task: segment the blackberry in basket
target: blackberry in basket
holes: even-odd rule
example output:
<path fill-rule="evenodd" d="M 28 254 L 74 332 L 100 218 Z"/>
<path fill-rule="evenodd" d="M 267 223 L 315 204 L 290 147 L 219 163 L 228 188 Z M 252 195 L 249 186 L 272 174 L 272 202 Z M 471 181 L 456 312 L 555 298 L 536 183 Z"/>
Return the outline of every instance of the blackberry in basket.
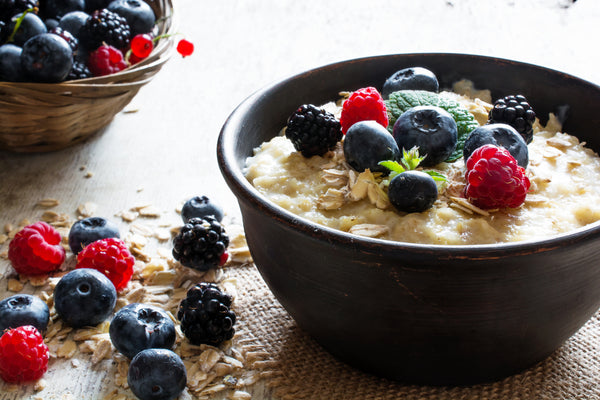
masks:
<path fill-rule="evenodd" d="M 302 153 L 303 157 L 310 157 L 316 155 L 323 155 L 328 151 L 333 149 L 337 143 L 342 137 L 341 125 L 332 114 L 321 109 L 311 104 L 300 106 L 288 119 L 286 131 L 286 137 L 292 141 L 296 150 Z"/>
<path fill-rule="evenodd" d="M 183 332 L 190 342 L 197 345 L 202 344 L 207 344 L 217 346 L 223 342 L 232 338 L 235 332 L 234 325 L 236 321 L 236 314 L 230 309 L 232 302 L 231 296 L 224 292 L 215 284 L 202 282 L 196 285 L 189 290 L 186 298 L 181 301 L 177 315 L 178 320 L 181 322 L 181 327 Z"/>
<path fill-rule="evenodd" d="M 489 114 L 488 123 L 504 123 L 510 125 L 517 130 L 526 142 L 528 144 L 533 140 L 533 124 L 535 121 L 536 115 L 534 111 L 523 95 L 510 95 L 496 101 L 492 109 Z"/>
<path fill-rule="evenodd" d="M 79 39 L 80 45 L 88 50 L 92 51 L 96 49 L 104 43 L 120 50 L 125 50 L 129 47 L 131 33 L 129 25 L 125 19 L 117 14 L 107 9 L 95 10 L 86 21 L 79 31 Z"/>
<path fill-rule="evenodd" d="M 224 264 L 228 256 L 226 251 L 229 244 L 229 238 L 223 227 L 214 216 L 210 215 L 203 218 L 192 218 L 183 226 L 178 234 L 173 240 L 173 257 L 183 265 L 201 271 L 205 271 L 218 266 Z"/>

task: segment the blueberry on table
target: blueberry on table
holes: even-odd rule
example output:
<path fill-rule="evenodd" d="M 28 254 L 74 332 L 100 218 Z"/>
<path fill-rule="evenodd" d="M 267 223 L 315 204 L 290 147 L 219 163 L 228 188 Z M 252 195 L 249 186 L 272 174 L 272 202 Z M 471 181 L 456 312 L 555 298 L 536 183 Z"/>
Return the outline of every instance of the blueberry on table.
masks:
<path fill-rule="evenodd" d="M 128 384 L 135 396 L 142 400 L 171 400 L 177 398 L 181 392 L 185 389 L 187 382 L 187 372 L 184 363 L 178 355 L 170 350 L 153 348 L 144 350 L 138 353 L 132 360 L 129 366 L 127 378 Z"/>
<path fill-rule="evenodd" d="M 27 76 L 33 81 L 40 82 L 52 83 L 64 81 L 72 67 L 73 59 L 73 53 L 68 43 L 61 37 L 57 35 L 48 33 L 44 33 L 33 37 L 23 44 L 23 51 L 21 55 L 21 65 Z"/>
<path fill-rule="evenodd" d="M 371 120 L 357 122 L 348 129 L 343 142 L 343 149 L 346 160 L 351 167 L 360 172 L 368 168 L 372 172 L 376 172 L 389 173 L 388 169 L 378 164 L 380 161 L 393 160 L 398 160 L 401 154 L 397 144 L 386 128 L 375 121 Z"/>
<path fill-rule="evenodd" d="M 420 67 L 404 68 L 396 72 L 385 81 L 382 91 L 382 98 L 387 99 L 391 93 L 401 90 L 424 90 L 434 92 L 438 92 L 439 88 L 439 83 L 434 73 L 426 68 Z"/>
<path fill-rule="evenodd" d="M 22 69 L 20 59 L 22 50 L 23 49 L 13 44 L 5 44 L 0 47 L 0 81 L 18 82 L 24 80 L 24 74 Z"/>
<path fill-rule="evenodd" d="M 14 30 L 18 19 L 22 19 L 19 27 L 14 34 L 13 39 L 11 43 L 22 47 L 26 41 L 35 36 L 47 32 L 46 26 L 41 18 L 34 13 L 28 12 L 23 17 L 21 13 L 14 17 L 8 25 L 8 31 L 10 35 Z"/>
<path fill-rule="evenodd" d="M 108 4 L 108 9 L 120 15 L 126 19 L 130 27 L 132 37 L 138 34 L 148 33 L 152 31 L 156 18 L 152 8 L 145 1 L 139 0 L 115 0 Z"/>
<path fill-rule="evenodd" d="M 417 212 L 422 212 L 430 208 L 436 200 L 438 192 L 436 183 L 432 177 L 426 173 L 414 170 L 410 170 L 396 175 L 390 182 L 388 189 L 388 197 L 393 206 L 400 211 L 408 213 Z"/>
<path fill-rule="evenodd" d="M 32 325 L 41 333 L 45 333 L 49 320 L 49 309 L 45 302 L 35 296 L 27 294 L 17 294 L 4 299 L 0 303 L 0 337 L 6 329 L 27 325 Z"/>
<path fill-rule="evenodd" d="M 112 343 L 116 349 L 130 359 L 143 350 L 151 348 L 162 348 L 169 349 L 174 345 L 176 336 L 174 324 L 166 312 L 155 306 L 138 303 L 132 303 L 118 310 L 111 322 L 109 329 L 109 333 Z"/>
<path fill-rule="evenodd" d="M 68 238 L 69 247 L 74 254 L 78 254 L 85 246 L 97 240 L 108 238 L 120 238 L 119 229 L 113 222 L 101 217 L 89 217 L 75 222 L 71 227 Z"/>
<path fill-rule="evenodd" d="M 448 112 L 441 108 L 433 106 L 418 106 L 412 108 L 401 114 L 395 123 L 393 129 L 393 136 L 397 143 L 399 148 L 407 150 L 417 147 L 421 155 L 426 157 L 421 163 L 422 166 L 434 166 L 450 157 L 454 151 L 456 147 L 458 139 L 456 123 L 454 119 Z"/>
<path fill-rule="evenodd" d="M 210 215 L 214 216 L 217 221 L 221 222 L 223 218 L 224 214 L 222 207 L 211 200 L 206 196 L 202 195 L 203 196 L 195 196 L 186 201 L 183 206 L 181 212 L 181 216 L 184 223 L 186 223 L 192 218 L 203 218 Z"/>
<path fill-rule="evenodd" d="M 107 319 L 113 312 L 116 302 L 117 295 L 115 287 L 109 279 L 103 274 L 96 270 L 88 268 L 81 268 L 73 270 L 61 278 L 57 284 L 54 291 L 54 303 L 57 313 L 61 318 L 65 324 L 74 328 L 79 328 L 85 326 L 95 326 Z"/>
<path fill-rule="evenodd" d="M 528 164 L 528 149 L 527 144 L 521 135 L 510 125 L 501 123 L 483 125 L 473 130 L 467 138 L 464 145 L 463 152 L 465 162 L 476 149 L 484 145 L 489 144 L 503 147 L 507 149 L 521 167 L 526 168 Z"/>

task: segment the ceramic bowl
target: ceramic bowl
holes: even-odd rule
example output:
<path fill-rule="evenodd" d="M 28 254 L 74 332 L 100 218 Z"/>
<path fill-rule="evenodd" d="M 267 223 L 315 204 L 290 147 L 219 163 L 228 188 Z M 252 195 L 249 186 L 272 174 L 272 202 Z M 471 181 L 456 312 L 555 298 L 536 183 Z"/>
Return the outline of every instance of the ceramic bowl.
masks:
<path fill-rule="evenodd" d="M 245 161 L 255 147 L 277 135 L 294 109 L 304 103 L 322 104 L 338 97 L 338 92 L 369 86 L 381 87 L 386 78 L 399 69 L 414 66 L 427 67 L 437 75 L 443 88 L 462 78 L 472 79 L 476 87 L 490 89 L 494 98 L 517 93 L 524 94 L 542 119 L 559 107 L 569 105 L 564 130 L 577 136 L 595 150 L 600 151 L 600 87 L 567 74 L 533 65 L 503 59 L 461 54 L 401 54 L 351 60 L 314 69 L 270 85 L 247 98 L 229 117 L 222 129 L 218 143 L 218 159 L 222 174 L 239 202 L 248 243 L 257 268 L 276 297 L 301 328 L 333 355 L 353 366 L 379 376 L 410 383 L 442 385 L 468 384 L 494 380 L 522 371 L 549 356 L 582 326 L 600 306 L 600 224 L 596 223 L 579 230 L 542 240 L 490 245 L 458 246 L 409 244 L 361 237 L 328 228 L 298 217 L 274 204 L 252 187 L 243 174 Z"/>

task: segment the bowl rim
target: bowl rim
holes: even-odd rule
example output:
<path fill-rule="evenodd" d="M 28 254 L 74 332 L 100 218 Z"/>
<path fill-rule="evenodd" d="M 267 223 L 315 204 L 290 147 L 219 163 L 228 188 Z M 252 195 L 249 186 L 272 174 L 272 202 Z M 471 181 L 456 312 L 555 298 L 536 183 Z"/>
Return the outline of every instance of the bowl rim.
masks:
<path fill-rule="evenodd" d="M 465 53 L 424 52 L 422 53 L 402 53 L 378 55 L 349 59 L 335 62 L 293 74 L 264 86 L 247 97 L 231 112 L 221 129 L 217 144 L 217 160 L 223 176 L 239 202 L 241 196 L 254 207 L 259 209 L 276 222 L 307 235 L 334 245 L 357 248 L 361 251 L 379 253 L 394 253 L 405 251 L 420 253 L 430 253 L 434 252 L 443 258 L 466 259 L 480 258 L 484 259 L 495 258 L 508 253 L 512 255 L 539 253 L 553 250 L 571 244 L 580 243 L 600 236 L 600 221 L 566 232 L 540 239 L 486 244 L 458 245 L 412 243 L 365 237 L 328 227 L 297 215 L 274 203 L 256 189 L 245 176 L 242 167 L 237 163 L 234 151 L 234 138 L 237 130 L 243 126 L 242 121 L 255 102 L 267 96 L 272 91 L 293 81 L 319 72 L 324 69 L 339 68 L 348 63 L 372 62 L 390 57 L 417 56 L 445 57 L 452 56 L 487 60 L 517 65 L 552 73 L 556 73 L 594 87 L 600 91 L 599 85 L 561 71 L 530 63 L 503 58 Z"/>

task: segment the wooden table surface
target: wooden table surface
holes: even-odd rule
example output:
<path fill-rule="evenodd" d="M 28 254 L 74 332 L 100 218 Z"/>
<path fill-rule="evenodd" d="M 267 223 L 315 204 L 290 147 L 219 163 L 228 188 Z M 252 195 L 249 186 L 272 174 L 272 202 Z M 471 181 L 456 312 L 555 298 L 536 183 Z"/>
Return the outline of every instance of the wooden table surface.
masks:
<path fill-rule="evenodd" d="M 177 217 L 174 210 L 185 199 L 198 194 L 206 194 L 223 205 L 235 220 L 239 212 L 236 202 L 220 175 L 216 160 L 216 143 L 219 130 L 229 114 L 243 99 L 266 84 L 313 67 L 352 58 L 393 53 L 434 52 L 473 53 L 512 59 L 551 67 L 600 84 L 600 56 L 598 51 L 600 4 L 595 0 L 420 0 L 327 0 L 288 1 L 284 0 L 224 1 L 179 0 L 175 4 L 179 31 L 195 44 L 195 53 L 184 60 L 176 54 L 160 72 L 115 119 L 105 130 L 70 148 L 46 154 L 17 154 L 0 151 L 0 229 L 7 224 L 17 225 L 24 217 L 32 220 L 41 213 L 37 202 L 47 197 L 60 200 L 59 210 L 72 214 L 81 203 L 92 202 L 97 205 L 96 215 L 111 215 L 138 204 L 152 204 L 173 218 Z M 6 279 L 13 270 L 8 261 L 0 257 L 0 298 L 8 297 Z M 0 400 L 26 398 L 26 391 L 4 393 L 0 383 Z M 250 389 L 256 398 L 271 398 L 266 390 L 259 385 Z M 89 398 L 96 398 L 97 385 L 90 385 Z"/>

